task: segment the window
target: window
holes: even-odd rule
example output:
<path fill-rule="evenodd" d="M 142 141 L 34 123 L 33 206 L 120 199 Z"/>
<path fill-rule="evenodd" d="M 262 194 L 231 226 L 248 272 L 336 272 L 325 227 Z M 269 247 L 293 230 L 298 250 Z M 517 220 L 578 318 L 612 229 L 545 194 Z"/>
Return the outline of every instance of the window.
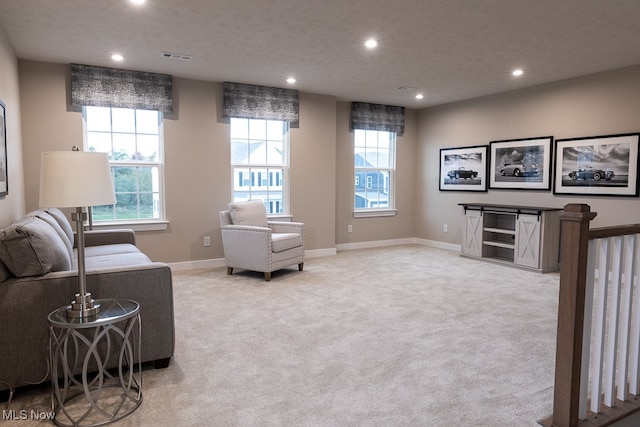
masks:
<path fill-rule="evenodd" d="M 354 164 L 355 176 L 354 207 L 356 211 L 395 209 L 393 191 L 394 187 L 396 134 L 393 132 L 364 130 L 354 129 Z"/>
<path fill-rule="evenodd" d="M 164 214 L 162 184 L 163 180 L 163 136 L 162 113 L 157 111 L 102 107 L 83 107 L 85 136 L 84 141 L 86 151 L 107 152 L 109 157 L 116 195 L 117 205 L 93 207 L 93 221 L 131 220 L 162 219 Z"/>
<path fill-rule="evenodd" d="M 287 200 L 287 193 L 289 130 L 288 122 L 276 120 L 266 120 L 235 118 L 230 118 L 231 162 L 233 177 L 232 201 L 243 201 L 253 199 L 261 199 L 264 203 L 268 214 L 281 214 L 286 213 Z"/>

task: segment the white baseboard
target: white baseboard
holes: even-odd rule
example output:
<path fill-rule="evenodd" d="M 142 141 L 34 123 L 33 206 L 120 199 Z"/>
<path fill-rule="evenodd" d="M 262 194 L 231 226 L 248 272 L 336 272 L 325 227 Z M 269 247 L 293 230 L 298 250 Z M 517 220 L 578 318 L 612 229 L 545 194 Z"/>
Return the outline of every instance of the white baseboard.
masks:
<path fill-rule="evenodd" d="M 337 251 L 353 250 L 360 249 L 374 248 L 379 247 L 394 246 L 406 244 L 410 244 L 414 243 L 414 238 L 405 238 L 403 239 L 394 239 L 373 241 L 357 242 L 354 243 L 338 244 L 336 246 Z"/>
<path fill-rule="evenodd" d="M 426 239 L 414 238 L 414 243 L 427 246 L 441 249 L 448 250 L 460 253 L 461 251 L 461 245 L 453 244 L 442 242 L 430 240 Z"/>
<path fill-rule="evenodd" d="M 416 244 L 448 250 L 456 252 L 460 252 L 462 246 L 453 244 L 418 238 L 404 238 L 402 239 L 395 239 L 338 244 L 333 248 L 318 249 L 305 251 L 305 258 L 312 258 L 335 255 L 340 251 L 372 248 L 412 244 Z M 210 268 L 218 268 L 227 266 L 224 258 L 200 260 L 182 262 L 168 263 L 172 271 L 180 271 Z"/>
<path fill-rule="evenodd" d="M 425 239 L 415 238 L 394 239 L 375 241 L 370 241 L 353 243 L 343 244 L 337 244 L 336 247 L 338 251 L 345 250 L 350 250 L 371 248 L 411 244 L 416 244 L 448 250 L 456 252 L 461 252 L 461 246 L 459 245 Z"/>
<path fill-rule="evenodd" d="M 213 259 L 190 261 L 183 262 L 167 263 L 172 271 L 180 271 L 210 268 L 218 268 L 227 266 L 224 258 L 219 258 L 217 259 Z M 337 252 L 335 248 L 326 248 L 328 249 L 306 250 L 305 253 L 305 258 L 311 258 L 335 255 Z"/>
<path fill-rule="evenodd" d="M 226 265 L 225 258 L 213 259 L 190 261 L 183 262 L 167 263 L 172 271 L 180 271 L 200 269 L 208 268 L 212 268 L 225 267 Z"/>
<path fill-rule="evenodd" d="M 327 249 L 305 250 L 305 258 L 312 258 L 319 257 L 336 255 L 337 253 L 337 249 L 335 248 L 325 248 Z"/>

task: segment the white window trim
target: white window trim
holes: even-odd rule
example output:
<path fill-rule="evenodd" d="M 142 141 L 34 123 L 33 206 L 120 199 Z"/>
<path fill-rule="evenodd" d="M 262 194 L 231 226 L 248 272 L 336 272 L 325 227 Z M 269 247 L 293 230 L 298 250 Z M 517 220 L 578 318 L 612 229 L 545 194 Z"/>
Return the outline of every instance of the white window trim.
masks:
<path fill-rule="evenodd" d="M 250 169 L 282 169 L 282 175 L 281 180 L 283 188 L 283 212 L 280 214 L 268 214 L 268 218 L 274 218 L 275 221 L 279 221 L 278 217 L 287 217 L 291 218 L 290 211 L 290 162 L 291 140 L 291 128 L 290 123 L 284 123 L 287 127 L 286 149 L 283 157 L 284 165 L 260 164 L 248 164 L 230 163 L 231 184 L 230 195 L 230 200 L 234 200 L 235 194 L 235 177 L 236 179 L 235 169 L 239 168 Z M 229 137 L 230 137 L 230 125 L 229 126 Z M 229 145 L 231 142 L 231 137 L 229 139 Z"/>
<path fill-rule="evenodd" d="M 352 172 L 353 179 L 352 190 L 353 191 L 351 200 L 353 212 L 352 213 L 353 218 L 376 217 L 387 217 L 396 216 L 398 210 L 395 206 L 396 200 L 396 179 L 397 165 L 396 161 L 397 157 L 397 133 L 394 140 L 393 155 L 393 168 L 389 168 L 391 184 L 389 188 L 389 204 L 394 207 L 386 208 L 379 208 L 357 209 L 353 207 L 355 199 L 356 171 L 366 171 L 370 170 L 375 171 L 388 168 L 356 168 L 353 159 L 352 162 L 353 169 Z M 355 150 L 352 149 L 352 153 L 355 157 Z"/>
<path fill-rule="evenodd" d="M 397 209 L 393 208 L 394 209 L 376 209 L 370 208 L 372 209 L 361 210 L 363 209 L 353 210 L 353 218 L 370 217 L 388 217 L 397 215 Z"/>
<path fill-rule="evenodd" d="M 159 126 L 159 131 L 160 145 L 158 155 L 158 161 L 141 164 L 139 163 L 131 164 L 131 166 L 154 166 L 158 167 L 159 175 L 159 180 L 158 184 L 159 188 L 160 200 L 159 213 L 162 217 L 146 219 L 93 221 L 92 226 L 95 229 L 106 229 L 129 228 L 135 231 L 164 231 L 168 228 L 169 222 L 166 218 L 166 202 L 164 174 L 164 166 L 165 162 L 164 153 L 164 113 L 159 112 L 160 121 Z M 85 108 L 83 106 L 82 110 L 83 150 L 87 150 L 87 121 Z M 126 166 L 130 165 L 125 161 L 110 162 L 110 165 Z"/>
<path fill-rule="evenodd" d="M 137 232 L 154 231 L 165 231 L 171 222 L 165 219 L 163 220 L 134 220 L 112 221 L 105 221 L 93 222 L 92 228 L 95 230 L 106 230 L 127 228 Z"/>

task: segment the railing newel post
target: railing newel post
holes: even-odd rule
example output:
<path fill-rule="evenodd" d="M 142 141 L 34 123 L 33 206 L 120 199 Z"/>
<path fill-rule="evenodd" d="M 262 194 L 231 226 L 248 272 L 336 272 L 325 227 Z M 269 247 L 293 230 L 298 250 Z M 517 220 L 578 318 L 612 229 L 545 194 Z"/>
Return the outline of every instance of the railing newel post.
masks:
<path fill-rule="evenodd" d="M 554 396 L 552 422 L 553 427 L 573 427 L 578 425 L 578 420 L 583 337 L 586 272 L 589 236 L 589 223 L 598 214 L 590 211 L 590 206 L 585 204 L 567 204 L 560 215 L 561 225 L 560 254 L 561 268 L 559 294 Z"/>

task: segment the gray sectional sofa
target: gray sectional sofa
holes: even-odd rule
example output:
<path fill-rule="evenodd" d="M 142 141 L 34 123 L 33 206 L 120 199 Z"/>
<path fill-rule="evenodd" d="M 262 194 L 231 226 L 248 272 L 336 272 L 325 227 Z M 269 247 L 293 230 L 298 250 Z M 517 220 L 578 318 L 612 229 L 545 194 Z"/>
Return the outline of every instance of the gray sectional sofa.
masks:
<path fill-rule="evenodd" d="M 55 309 L 69 304 L 78 290 L 76 253 L 72 228 L 63 213 L 58 208 L 33 211 L 0 231 L 0 391 L 49 380 L 48 357 L 49 334 L 47 316 Z M 140 305 L 142 332 L 141 362 L 155 362 L 155 367 L 167 367 L 174 352 L 175 342 L 172 281 L 171 271 L 166 264 L 152 261 L 135 246 L 135 233 L 131 230 L 85 231 L 87 290 L 96 298 L 123 298 L 137 301 Z"/>

